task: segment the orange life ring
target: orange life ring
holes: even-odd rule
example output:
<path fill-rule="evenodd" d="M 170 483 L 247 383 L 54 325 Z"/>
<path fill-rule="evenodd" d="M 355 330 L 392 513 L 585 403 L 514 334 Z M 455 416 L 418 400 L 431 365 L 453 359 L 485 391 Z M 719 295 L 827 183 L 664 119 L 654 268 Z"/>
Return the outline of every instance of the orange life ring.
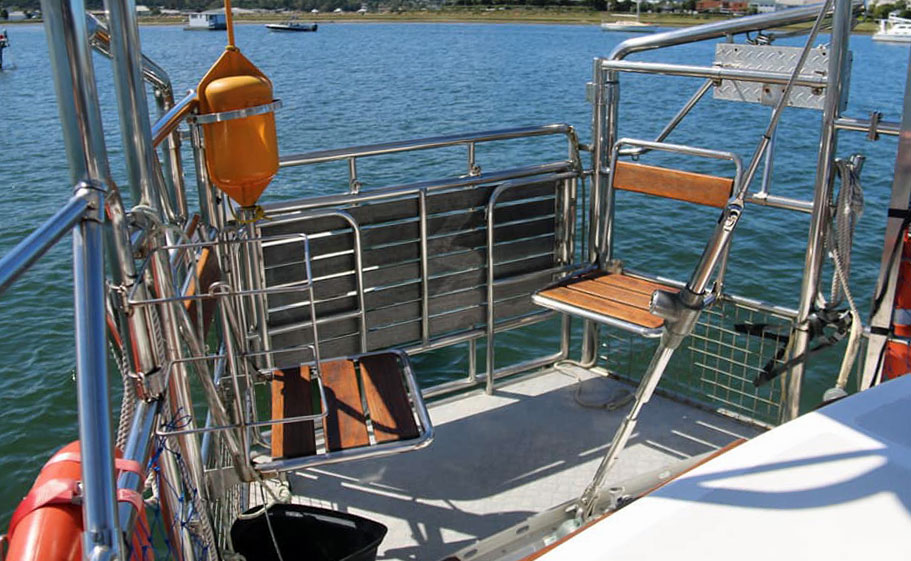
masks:
<path fill-rule="evenodd" d="M 79 503 L 81 470 L 80 443 L 76 441 L 65 446 L 52 457 L 41 470 L 32 488 L 13 513 L 8 532 L 8 548 L 5 561 L 80 561 L 82 557 L 82 534 L 83 530 L 82 509 Z M 150 550 L 146 539 L 142 539 L 139 527 L 149 529 L 141 496 L 134 491 L 122 489 L 118 491 L 118 501 L 129 501 L 138 511 L 137 531 L 133 532 L 131 561 L 143 561 Z M 117 471 L 131 471 L 141 475 L 142 470 L 138 463 L 116 458 Z"/>
<path fill-rule="evenodd" d="M 882 375 L 882 380 L 886 381 L 911 372 L 911 233 L 907 229 L 903 234 L 902 254 L 899 268 L 893 310 L 892 329 L 893 335 L 905 339 L 901 341 L 891 340 L 887 342 L 883 364 Z"/>

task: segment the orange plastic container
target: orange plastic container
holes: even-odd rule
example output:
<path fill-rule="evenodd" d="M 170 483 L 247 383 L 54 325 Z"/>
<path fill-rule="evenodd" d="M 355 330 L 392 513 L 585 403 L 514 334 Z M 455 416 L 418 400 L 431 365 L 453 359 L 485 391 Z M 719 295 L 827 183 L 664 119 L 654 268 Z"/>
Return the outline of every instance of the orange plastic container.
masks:
<path fill-rule="evenodd" d="M 207 170 L 213 183 L 241 206 L 249 207 L 255 204 L 278 170 L 278 146 L 274 115 L 271 111 L 263 114 L 204 124 Z M 221 113 L 265 105 L 273 102 L 272 83 L 236 49 L 229 47 L 199 84 L 201 114 Z"/>

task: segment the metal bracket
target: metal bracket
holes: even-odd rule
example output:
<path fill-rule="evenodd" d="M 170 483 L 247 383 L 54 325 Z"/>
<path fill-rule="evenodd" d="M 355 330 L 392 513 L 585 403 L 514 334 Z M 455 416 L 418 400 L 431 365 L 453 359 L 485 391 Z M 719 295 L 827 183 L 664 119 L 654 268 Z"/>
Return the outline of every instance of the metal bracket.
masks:
<path fill-rule="evenodd" d="M 880 136 L 878 131 L 878 127 L 883 115 L 882 112 L 876 111 L 872 111 L 870 114 L 869 125 L 867 135 L 867 140 L 875 141 L 879 140 Z"/>
<path fill-rule="evenodd" d="M 100 224 L 103 223 L 103 217 L 104 197 L 107 191 L 105 185 L 99 181 L 90 179 L 78 182 L 74 187 L 74 195 L 79 196 L 85 199 L 87 203 L 87 207 L 82 220 L 89 220 Z"/>

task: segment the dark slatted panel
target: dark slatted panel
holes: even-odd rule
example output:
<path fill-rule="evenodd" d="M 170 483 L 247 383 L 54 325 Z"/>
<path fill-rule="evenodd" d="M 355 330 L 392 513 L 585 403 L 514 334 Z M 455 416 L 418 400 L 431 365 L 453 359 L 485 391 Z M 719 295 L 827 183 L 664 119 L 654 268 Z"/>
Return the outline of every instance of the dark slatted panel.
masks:
<path fill-rule="evenodd" d="M 419 342 L 422 294 L 418 208 L 418 196 L 407 196 L 394 201 L 366 203 L 344 208 L 361 226 L 369 350 Z M 487 254 L 486 206 L 495 184 L 428 194 L 426 201 L 428 212 L 428 265 L 431 318 L 430 327 L 433 336 L 477 328 L 485 323 L 484 313 Z M 554 267 L 556 191 L 560 183 L 544 182 L 508 190 L 500 197 L 495 213 L 496 218 L 494 259 L 497 280 Z M 353 230 L 338 216 L 290 221 L 282 219 L 263 226 L 264 236 L 305 232 L 311 235 L 311 261 L 318 318 L 325 320 L 326 314 L 357 310 Z M 268 295 L 270 327 L 293 326 L 299 333 L 272 334 L 272 345 L 277 348 L 310 342 L 308 292 L 296 292 Z M 288 285 L 304 279 L 302 243 L 290 243 L 264 248 L 267 286 Z M 350 320 L 320 324 L 321 353 L 328 358 L 361 352 L 356 323 Z M 497 316 L 501 319 L 538 310 L 530 302 L 529 294 L 551 280 L 549 273 L 533 286 L 529 283 L 518 308 L 498 307 Z"/>
<path fill-rule="evenodd" d="M 313 414 L 311 377 L 308 366 L 299 366 L 276 371 L 271 385 L 272 403 L 272 416 L 275 420 Z M 315 454 L 316 450 L 314 431 L 314 423 L 309 421 L 272 425 L 272 434 L 271 441 L 273 458 L 291 458 Z"/>
<path fill-rule="evenodd" d="M 393 353 L 363 357 L 360 362 L 364 392 L 377 443 L 418 437 L 418 431 L 409 402 L 406 389 L 397 358 Z"/>
<path fill-rule="evenodd" d="M 368 445 L 369 441 L 364 412 L 359 392 L 357 376 L 353 362 L 348 359 L 322 363 L 320 371 L 325 386 L 328 412 L 324 422 L 324 431 L 328 451 L 334 451 Z"/>

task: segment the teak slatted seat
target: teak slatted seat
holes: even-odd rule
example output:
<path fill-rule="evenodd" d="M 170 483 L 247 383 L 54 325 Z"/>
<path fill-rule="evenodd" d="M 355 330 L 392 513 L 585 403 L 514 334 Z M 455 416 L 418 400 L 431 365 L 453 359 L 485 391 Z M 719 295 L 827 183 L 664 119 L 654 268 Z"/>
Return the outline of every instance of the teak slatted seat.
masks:
<path fill-rule="evenodd" d="M 613 273 L 595 271 L 568 278 L 553 286 L 537 292 L 532 299 L 539 305 L 637 333 L 647 337 L 659 337 L 665 323 L 664 319 L 650 312 L 650 299 L 656 290 L 677 293 L 680 289 L 673 285 L 645 279 L 621 272 Z M 732 194 L 734 183 L 732 179 L 634 163 L 616 162 L 612 180 L 613 188 L 719 208 L 724 208 Z"/>
<path fill-rule="evenodd" d="M 652 294 L 657 290 L 678 291 L 675 287 L 620 273 L 593 272 L 576 278 L 569 282 L 540 291 L 536 296 L 536 301 L 546 302 L 555 301 L 577 310 L 586 310 L 640 327 L 650 334 L 655 333 L 659 334 L 665 320 L 649 312 L 649 304 Z"/>
<path fill-rule="evenodd" d="M 333 454 L 343 452 L 351 459 L 371 455 L 401 451 L 403 447 L 418 448 L 428 443 L 432 432 L 423 402 L 414 392 L 413 376 L 406 354 L 395 352 L 385 352 L 323 362 L 319 369 L 326 400 L 326 411 L 319 427 L 312 419 L 272 425 L 272 448 L 273 463 L 311 456 L 318 461 L 331 461 Z M 275 370 L 272 382 L 272 420 L 304 416 L 320 416 L 317 377 L 308 364 Z M 300 462 L 294 462 L 294 468 L 300 467 Z M 358 449 L 365 454 L 357 455 Z"/>

